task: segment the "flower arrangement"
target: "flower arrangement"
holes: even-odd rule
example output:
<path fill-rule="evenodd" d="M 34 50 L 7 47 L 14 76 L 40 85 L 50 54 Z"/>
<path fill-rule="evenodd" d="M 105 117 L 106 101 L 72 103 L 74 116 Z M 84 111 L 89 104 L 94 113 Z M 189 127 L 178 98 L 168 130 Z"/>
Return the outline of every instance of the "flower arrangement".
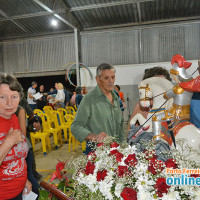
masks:
<path fill-rule="evenodd" d="M 73 188 L 70 184 L 71 190 L 67 189 L 70 195 L 69 196 L 74 198 L 83 200 L 90 199 L 100 200 L 104 199 L 113 200 L 151 200 L 155 199 L 170 200 L 188 199 L 195 200 L 200 199 L 200 189 L 198 185 L 168 185 L 165 180 L 169 177 L 176 177 L 177 174 L 166 173 L 166 169 L 177 170 L 182 168 L 193 169 L 198 168 L 198 163 L 185 160 L 183 156 L 179 152 L 175 150 L 173 152 L 167 152 L 168 159 L 165 161 L 158 160 L 155 149 L 155 145 L 150 142 L 145 144 L 146 146 L 146 150 L 142 152 L 138 152 L 135 146 L 130 146 L 125 143 L 121 145 L 115 142 L 109 143 L 101 143 L 97 145 L 96 150 L 91 152 L 87 157 L 83 155 L 75 159 L 70 160 L 68 163 L 68 173 L 71 169 L 73 182 Z M 200 174 L 190 174 L 191 177 L 198 177 Z"/>

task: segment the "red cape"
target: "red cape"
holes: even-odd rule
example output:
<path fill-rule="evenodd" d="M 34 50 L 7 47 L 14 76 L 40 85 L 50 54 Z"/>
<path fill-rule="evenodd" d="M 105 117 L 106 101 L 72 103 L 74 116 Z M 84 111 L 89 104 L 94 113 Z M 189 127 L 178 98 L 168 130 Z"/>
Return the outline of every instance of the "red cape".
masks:
<path fill-rule="evenodd" d="M 180 81 L 179 86 L 185 90 L 185 91 L 192 92 L 200 92 L 200 75 L 198 76 L 194 79 L 190 81 L 185 82 L 181 82 Z"/>

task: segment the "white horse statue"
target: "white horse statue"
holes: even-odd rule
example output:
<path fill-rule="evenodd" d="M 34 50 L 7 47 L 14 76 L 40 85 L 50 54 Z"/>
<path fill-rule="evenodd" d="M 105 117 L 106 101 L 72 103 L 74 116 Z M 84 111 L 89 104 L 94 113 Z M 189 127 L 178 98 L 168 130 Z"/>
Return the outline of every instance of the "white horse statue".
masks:
<path fill-rule="evenodd" d="M 144 128 L 144 130 L 148 128 L 148 125 L 149 127 L 148 132 L 152 132 L 152 122 L 151 118 L 153 114 L 154 115 L 159 114 L 163 112 L 163 116 L 165 115 L 164 111 L 169 109 L 172 104 L 172 102 L 167 101 L 163 98 L 163 94 L 165 91 L 173 88 L 173 86 L 170 81 L 166 80 L 167 79 L 157 77 L 153 77 L 145 80 L 141 82 L 138 86 L 139 89 L 140 105 L 144 107 L 148 107 L 150 106 L 150 102 L 153 98 L 153 106 L 151 110 L 150 110 L 146 119 L 140 114 L 135 115 L 131 121 L 130 124 L 134 124 L 138 120 L 140 124 L 147 128 Z M 185 151 L 178 144 L 176 148 L 182 152 L 189 160 L 200 160 L 199 151 L 200 153 L 200 130 L 195 126 L 189 122 L 185 121 L 180 123 L 174 127 L 173 131 L 175 136 L 175 139 L 183 139 L 187 141 L 187 145 L 188 145 L 194 149 L 196 149 L 197 154 L 190 155 L 189 156 L 187 151 L 183 152 Z M 162 130 L 163 136 L 163 141 L 168 142 L 172 149 L 174 148 L 174 147 L 169 131 L 165 125 Z M 142 131 L 141 130 L 136 133 L 134 137 L 139 135 Z"/>
<path fill-rule="evenodd" d="M 138 86 L 140 101 L 140 106 L 144 108 L 148 108 L 151 106 L 151 102 L 153 99 L 153 106 L 148 114 L 147 119 L 145 118 L 139 113 L 132 118 L 130 122 L 130 125 L 134 125 L 138 120 L 141 126 L 145 123 L 145 127 L 149 127 L 148 130 L 150 133 L 152 130 L 152 122 L 151 118 L 154 113 L 156 112 L 156 114 L 163 112 L 171 107 L 172 103 L 173 103 L 173 99 L 168 100 L 168 103 L 163 97 L 164 92 L 173 88 L 173 84 L 168 80 L 160 77 L 154 77 L 143 80 Z M 148 121 L 147 122 L 147 123 L 144 122 Z"/>

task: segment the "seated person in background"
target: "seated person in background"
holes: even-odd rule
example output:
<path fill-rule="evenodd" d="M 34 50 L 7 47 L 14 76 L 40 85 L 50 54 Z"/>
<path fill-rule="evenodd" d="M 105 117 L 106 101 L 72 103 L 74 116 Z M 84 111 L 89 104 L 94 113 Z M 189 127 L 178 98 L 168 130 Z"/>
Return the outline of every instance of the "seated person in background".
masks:
<path fill-rule="evenodd" d="M 19 82 L 13 77 L 9 75 L 5 74 L 0 74 L 0 196 L 1 200 L 12 199 L 22 199 L 22 194 L 24 189 L 26 188 L 28 194 L 30 191 L 32 186 L 31 185 L 27 178 L 27 165 L 25 159 L 27 155 L 28 151 L 28 146 L 26 142 L 25 137 L 21 131 L 19 123 L 17 117 L 14 113 L 15 113 L 18 107 L 20 99 L 23 95 L 23 89 Z"/>
<path fill-rule="evenodd" d="M 29 105 L 34 112 L 34 109 L 37 109 L 37 105 L 34 97 L 32 96 L 36 94 L 37 82 L 33 81 L 31 84 L 31 86 L 28 90 L 27 95 L 27 100 Z"/>
<path fill-rule="evenodd" d="M 76 93 L 75 104 L 76 102 L 76 108 L 78 109 L 79 106 L 83 97 L 83 88 L 79 87 L 76 87 L 75 91 Z"/>
<path fill-rule="evenodd" d="M 156 67 L 158 66 L 151 68 L 145 70 L 145 75 L 144 73 L 143 80 L 144 80 L 148 78 L 155 77 L 162 77 L 170 81 L 171 81 L 170 75 L 168 71 L 162 67 Z M 129 121 L 128 130 L 130 129 L 130 122 L 133 117 L 137 114 L 139 113 L 143 115 L 144 118 L 148 118 L 147 117 L 149 110 L 146 110 L 140 106 L 140 105 L 139 101 L 135 106 Z M 136 125 L 138 125 L 137 123 Z"/>
<path fill-rule="evenodd" d="M 114 91 L 117 95 L 119 98 L 120 108 L 122 111 L 123 112 L 125 108 L 125 100 L 122 92 L 120 92 L 120 87 L 117 85 L 114 86 Z"/>
<path fill-rule="evenodd" d="M 115 85 L 114 90 L 116 90 L 118 93 L 123 103 L 124 101 L 125 103 L 124 93 L 120 91 L 120 86 L 119 85 Z"/>
<path fill-rule="evenodd" d="M 115 93 L 118 97 L 121 111 L 122 111 L 123 113 L 124 109 L 123 103 L 117 91 L 115 89 L 114 91 Z"/>
<path fill-rule="evenodd" d="M 49 96 L 46 97 L 48 106 L 51 106 L 53 109 L 52 103 L 53 105 L 53 98 L 55 98 L 56 94 L 52 94 L 50 93 L 54 92 L 55 89 L 54 88 L 50 88 L 50 91 L 47 93 L 44 94 Z"/>
<path fill-rule="evenodd" d="M 190 105 L 190 122 L 196 126 L 198 128 L 200 128 L 200 92 L 195 92 L 192 97 Z"/>
<path fill-rule="evenodd" d="M 73 94 L 70 100 L 70 104 L 72 107 L 76 105 L 76 92 L 73 92 Z"/>
<path fill-rule="evenodd" d="M 52 104 L 54 107 L 54 109 L 63 108 L 65 107 L 64 103 L 65 99 L 65 95 L 63 87 L 63 84 L 61 83 L 57 83 L 55 87 L 56 87 L 57 93 Z"/>
<path fill-rule="evenodd" d="M 88 92 L 86 87 L 84 87 L 86 86 L 82 87 L 83 91 L 83 96 L 85 96 Z"/>
<path fill-rule="evenodd" d="M 60 84 L 60 82 L 56 82 L 55 85 L 56 90 L 55 88 L 55 90 L 51 92 L 52 91 L 45 93 L 44 94 L 44 95 L 48 95 L 47 98 L 48 102 L 51 97 L 55 97 L 55 94 L 57 94 L 57 85 Z M 65 95 L 64 104 L 64 108 L 66 105 L 66 108 L 69 104 L 70 100 L 69 96 L 68 91 L 65 90 L 62 83 L 61 82 L 62 86 L 64 88 L 62 88 Z"/>
<path fill-rule="evenodd" d="M 194 124 L 197 128 L 200 128 L 200 92 L 194 92 L 194 93 L 191 100 L 190 107 L 190 122 Z M 199 65 L 198 69 L 199 75 L 200 73 L 200 58 L 198 61 L 198 67 Z"/>
<path fill-rule="evenodd" d="M 101 143 L 107 136 L 111 136 L 116 138 L 118 142 L 124 142 L 125 138 L 122 113 L 121 112 L 117 95 L 113 91 L 115 79 L 115 71 L 114 67 L 109 64 L 104 64 L 97 66 L 96 77 L 97 85 L 94 90 L 87 94 L 83 99 L 76 114 L 73 122 L 71 126 L 71 131 L 75 138 L 80 142 L 87 140 L 86 147 L 86 154 L 93 150 L 91 146 L 95 144 L 93 142 Z"/>
<path fill-rule="evenodd" d="M 44 94 L 44 85 L 40 85 L 39 89 L 39 93 L 43 95 L 40 99 L 36 100 L 37 108 L 38 109 L 43 110 L 43 107 L 47 104 L 46 97 Z"/>

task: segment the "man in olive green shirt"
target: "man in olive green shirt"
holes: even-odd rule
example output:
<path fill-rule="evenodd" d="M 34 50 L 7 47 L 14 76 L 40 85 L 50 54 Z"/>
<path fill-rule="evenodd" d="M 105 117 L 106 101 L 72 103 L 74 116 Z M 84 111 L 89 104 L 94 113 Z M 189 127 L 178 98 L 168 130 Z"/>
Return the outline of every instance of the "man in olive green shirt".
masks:
<path fill-rule="evenodd" d="M 92 91 L 85 96 L 81 102 L 74 120 L 71 126 L 72 133 L 79 142 L 83 142 L 85 140 L 100 143 L 105 137 L 110 136 L 116 137 L 119 142 L 123 142 L 125 139 L 123 123 L 123 119 L 119 104 L 119 100 L 117 96 L 113 90 L 115 79 L 115 69 L 111 65 L 107 64 L 101 64 L 97 69 L 96 79 L 98 86 Z"/>

